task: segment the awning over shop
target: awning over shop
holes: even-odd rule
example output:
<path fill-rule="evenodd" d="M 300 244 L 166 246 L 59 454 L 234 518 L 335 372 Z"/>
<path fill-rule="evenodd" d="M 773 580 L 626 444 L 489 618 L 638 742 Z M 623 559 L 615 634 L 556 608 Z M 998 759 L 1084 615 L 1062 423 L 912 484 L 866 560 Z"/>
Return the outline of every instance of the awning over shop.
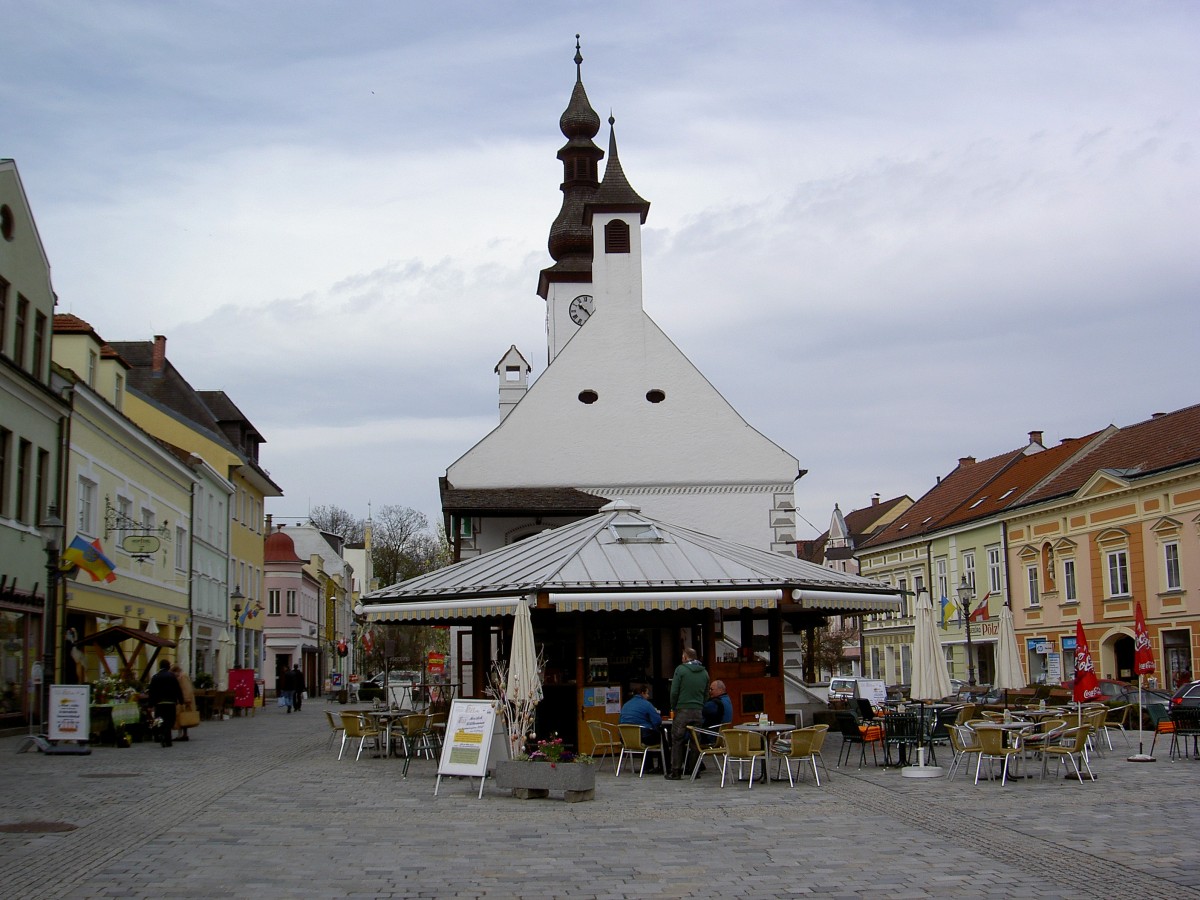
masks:
<path fill-rule="evenodd" d="M 363 605 L 362 612 L 367 622 L 387 623 L 445 619 L 462 619 L 514 615 L 517 603 L 521 601 L 521 597 L 484 598 L 402 603 Z"/>
<path fill-rule="evenodd" d="M 851 592 L 823 591 L 795 589 L 791 593 L 792 598 L 801 608 L 811 610 L 825 610 L 860 613 L 899 611 L 901 607 L 901 597 L 897 594 L 882 594 Z"/>
<path fill-rule="evenodd" d="M 767 610 L 776 608 L 783 592 L 777 590 L 757 590 L 690 592 L 671 591 L 637 592 L 550 593 L 549 599 L 559 612 L 631 611 L 649 611 L 699 609 L 725 610 L 746 608 Z"/>

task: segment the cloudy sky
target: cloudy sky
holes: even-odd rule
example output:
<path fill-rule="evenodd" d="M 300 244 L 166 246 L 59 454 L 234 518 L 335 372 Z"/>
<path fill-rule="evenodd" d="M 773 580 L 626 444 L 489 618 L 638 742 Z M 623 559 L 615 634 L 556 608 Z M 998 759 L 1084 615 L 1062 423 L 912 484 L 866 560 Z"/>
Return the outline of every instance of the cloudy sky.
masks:
<path fill-rule="evenodd" d="M 363 515 L 368 503 L 409 505 L 438 520 L 437 477 L 497 421 L 495 363 L 514 342 L 541 373 L 545 364 L 544 304 L 535 293 L 549 226 L 559 207 L 558 119 L 574 81 L 574 35 L 583 33 L 584 81 L 595 110 L 616 115 L 622 163 L 633 186 L 653 204 L 644 237 L 646 310 L 751 424 L 791 452 L 809 472 L 796 486 L 803 538 L 825 530 L 834 501 L 847 510 L 905 493 L 918 498 L 964 454 L 984 458 L 1022 445 L 1029 430 L 1044 430 L 1047 443 L 1200 402 L 1200 123 L 1200 4 L 1181 2 L 400 3 L 396 2 L 0 2 L 0 157 L 16 158 L 52 267 L 61 309 L 84 318 L 108 341 L 168 336 L 168 355 L 196 388 L 226 390 L 266 437 L 261 460 L 288 495 L 269 507 L 285 518 L 331 502 Z"/>

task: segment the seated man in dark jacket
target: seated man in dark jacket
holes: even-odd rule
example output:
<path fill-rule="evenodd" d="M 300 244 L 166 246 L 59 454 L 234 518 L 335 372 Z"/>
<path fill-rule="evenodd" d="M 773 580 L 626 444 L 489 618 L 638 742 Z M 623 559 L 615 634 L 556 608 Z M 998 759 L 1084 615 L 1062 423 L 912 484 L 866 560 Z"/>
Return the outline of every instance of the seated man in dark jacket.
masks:
<path fill-rule="evenodd" d="M 703 708 L 703 727 L 712 730 L 718 730 L 724 725 L 731 724 L 733 720 L 733 711 L 732 704 L 723 681 L 718 679 L 711 682 L 709 688 L 709 697 Z"/>

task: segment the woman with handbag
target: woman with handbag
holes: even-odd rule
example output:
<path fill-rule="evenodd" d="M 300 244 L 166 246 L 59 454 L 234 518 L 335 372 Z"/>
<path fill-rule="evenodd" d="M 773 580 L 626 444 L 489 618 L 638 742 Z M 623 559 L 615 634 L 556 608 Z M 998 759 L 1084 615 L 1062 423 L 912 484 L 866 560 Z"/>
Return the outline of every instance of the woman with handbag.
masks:
<path fill-rule="evenodd" d="M 194 687 L 190 678 L 182 669 L 178 662 L 171 667 L 171 671 L 179 682 L 184 701 L 178 707 L 176 717 L 176 726 L 180 731 L 180 735 L 174 739 L 180 741 L 189 741 L 188 728 L 199 725 L 200 719 L 198 708 L 195 699 Z"/>

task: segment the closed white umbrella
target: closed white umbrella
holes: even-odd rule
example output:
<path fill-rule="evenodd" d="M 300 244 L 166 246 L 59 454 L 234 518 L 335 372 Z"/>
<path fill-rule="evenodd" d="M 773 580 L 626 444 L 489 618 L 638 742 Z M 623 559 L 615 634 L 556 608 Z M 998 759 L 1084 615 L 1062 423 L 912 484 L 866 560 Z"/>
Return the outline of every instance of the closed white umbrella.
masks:
<path fill-rule="evenodd" d="M 533 723 L 534 709 L 543 696 L 541 676 L 528 604 L 523 597 L 517 604 L 508 664 L 508 675 L 505 689 L 510 745 L 514 757 L 521 752 L 526 733 Z"/>
<path fill-rule="evenodd" d="M 916 602 L 912 679 L 910 697 L 919 701 L 934 701 L 943 699 L 951 693 L 952 688 L 946 662 L 937 633 L 933 608 L 928 592 L 921 591 Z"/>
<path fill-rule="evenodd" d="M 923 702 L 940 700 L 951 693 L 951 684 L 945 658 L 938 638 L 934 617 L 934 611 L 928 592 L 922 590 L 918 595 L 915 611 L 915 621 L 912 676 L 910 698 L 922 702 L 922 720 L 924 711 Z M 941 767 L 925 765 L 925 747 L 922 743 L 918 751 L 918 765 L 905 767 L 901 774 L 907 777 L 932 777 L 942 774 Z"/>
<path fill-rule="evenodd" d="M 1021 664 L 1020 652 L 1015 630 L 1014 619 L 1010 608 L 1006 604 L 1001 607 L 1000 613 L 999 630 L 996 648 L 996 665 L 993 685 L 997 689 L 1008 691 L 1023 689 L 1028 685 Z"/>

